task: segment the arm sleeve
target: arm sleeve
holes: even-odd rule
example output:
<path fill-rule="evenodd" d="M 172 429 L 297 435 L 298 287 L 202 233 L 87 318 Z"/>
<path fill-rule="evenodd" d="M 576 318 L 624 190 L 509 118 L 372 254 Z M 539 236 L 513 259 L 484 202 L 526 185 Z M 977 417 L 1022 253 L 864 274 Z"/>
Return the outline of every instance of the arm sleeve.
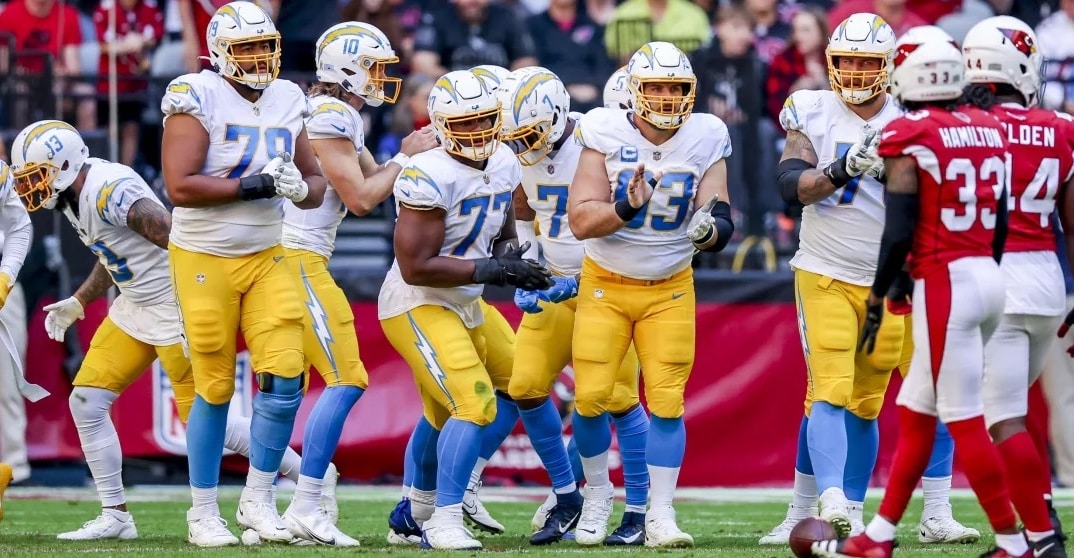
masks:
<path fill-rule="evenodd" d="M 4 225 L 4 232 L 3 255 L 0 261 L 0 271 L 8 274 L 16 280 L 31 246 L 33 230 L 28 213 L 16 194 L 10 184 L 4 186 L 0 209 L 0 220 Z"/>
<path fill-rule="evenodd" d="M 139 184 L 140 178 L 124 177 L 117 180 L 107 183 L 98 191 L 95 204 L 98 215 L 102 221 L 112 226 L 127 227 L 127 217 L 131 207 L 139 200 L 148 197 L 153 197 L 148 186 L 143 183 Z"/>
<path fill-rule="evenodd" d="M 448 202 L 444 195 L 446 184 L 439 184 L 431 178 L 430 174 L 412 161 L 399 173 L 392 190 L 399 204 L 418 209 L 431 209 L 438 208 L 448 210 Z"/>
<path fill-rule="evenodd" d="M 169 85 L 161 101 L 161 108 L 166 122 L 167 117 L 176 114 L 188 114 L 198 119 L 206 130 L 210 130 L 210 120 L 203 106 L 203 92 L 199 91 L 198 85 L 194 79 L 197 74 L 191 74 L 174 79 Z"/>
<path fill-rule="evenodd" d="M 903 268 L 912 246 L 913 234 L 918 215 L 919 199 L 917 194 L 896 194 L 888 193 L 886 203 L 886 219 L 880 247 L 878 266 L 872 290 L 877 297 L 884 298 Z"/>

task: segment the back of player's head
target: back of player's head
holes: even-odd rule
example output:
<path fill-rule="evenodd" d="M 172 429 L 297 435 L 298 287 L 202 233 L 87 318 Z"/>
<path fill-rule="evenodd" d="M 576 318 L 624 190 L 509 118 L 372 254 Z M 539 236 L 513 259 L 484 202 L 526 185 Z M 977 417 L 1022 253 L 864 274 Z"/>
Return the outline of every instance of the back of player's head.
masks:
<path fill-rule="evenodd" d="M 916 28 L 912 28 L 898 40 L 893 62 L 894 66 L 891 78 L 891 92 L 901 104 L 914 103 L 933 103 L 956 100 L 961 97 L 965 84 L 962 54 L 950 38 L 938 36 L 931 32 L 915 32 Z"/>
<path fill-rule="evenodd" d="M 278 76 L 281 56 L 280 36 L 270 16 L 258 5 L 245 1 L 234 1 L 220 7 L 211 19 L 206 30 L 206 34 L 210 63 L 217 72 L 224 77 L 254 89 L 265 89 Z"/>
<path fill-rule="evenodd" d="M 882 93 L 887 87 L 892 67 L 892 58 L 896 42 L 894 30 L 882 17 L 871 13 L 857 13 L 850 16 L 838 25 L 831 35 L 826 51 L 829 79 L 832 90 L 839 94 L 843 101 L 849 104 L 864 104 Z M 855 60 L 863 61 L 855 64 Z"/>
<path fill-rule="evenodd" d="M 1021 94 L 1027 106 L 1037 105 L 1039 97 L 1043 57 L 1037 46 L 1037 38 L 1032 28 L 1022 21 L 1010 16 L 996 16 L 980 21 L 967 33 L 962 49 L 966 67 L 966 78 L 970 83 L 987 84 L 1005 84 Z"/>
<path fill-rule="evenodd" d="M 506 68 L 495 65 L 488 64 L 476 66 L 469 70 L 483 80 L 490 91 L 495 92 L 500 85 L 508 76 L 511 72 Z"/>
<path fill-rule="evenodd" d="M 603 103 L 605 108 L 622 109 L 630 110 L 632 106 L 633 102 L 632 96 L 628 88 L 629 75 L 625 66 L 615 71 L 607 81 L 604 87 L 603 94 Z"/>
<path fill-rule="evenodd" d="M 399 59 L 383 32 L 371 24 L 359 22 L 344 22 L 331 27 L 323 33 L 316 43 L 316 57 L 317 79 L 323 83 L 339 84 L 345 91 L 361 98 L 369 106 L 380 106 L 383 102 L 394 103 L 400 94 L 401 78 L 387 76 L 387 70 L 390 65 L 398 63 Z"/>
<path fill-rule="evenodd" d="M 35 211 L 41 208 L 51 209 L 56 206 L 59 194 L 69 188 L 75 181 L 89 155 L 88 148 L 77 130 L 67 123 L 56 120 L 42 120 L 29 125 L 18 134 L 11 145 L 11 169 L 15 182 L 15 189 L 29 211 Z"/>
<path fill-rule="evenodd" d="M 632 108 L 636 115 L 659 129 L 675 129 L 683 125 L 692 112 L 696 93 L 696 78 L 688 57 L 675 45 L 665 42 L 650 42 L 639 49 L 627 63 L 627 88 L 633 100 Z M 657 86 L 655 91 L 650 85 Z"/>
<path fill-rule="evenodd" d="M 441 146 L 448 153 L 476 161 L 487 159 L 493 154 L 499 143 L 497 139 L 501 125 L 499 102 L 483 80 L 469 70 L 452 71 L 438 79 L 430 93 L 427 105 L 429 116 Z"/>
<path fill-rule="evenodd" d="M 500 134 L 500 140 L 512 149 L 522 164 L 528 166 L 535 165 L 550 153 L 555 143 L 563 137 L 570 108 L 570 97 L 563 83 L 553 72 L 541 67 L 525 67 L 510 73 L 497 89 L 496 93 L 501 109 L 502 128 Z"/>

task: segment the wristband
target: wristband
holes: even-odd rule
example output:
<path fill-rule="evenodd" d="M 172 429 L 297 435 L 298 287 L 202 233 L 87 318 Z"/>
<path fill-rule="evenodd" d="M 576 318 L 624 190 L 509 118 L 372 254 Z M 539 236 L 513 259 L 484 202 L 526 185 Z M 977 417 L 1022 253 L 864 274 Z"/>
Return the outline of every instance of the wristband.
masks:
<path fill-rule="evenodd" d="M 618 201 L 614 204 L 614 208 L 617 215 L 622 221 L 627 222 L 631 221 L 641 210 L 641 208 L 635 208 L 630 205 L 629 201 L 624 199 Z"/>
<path fill-rule="evenodd" d="M 401 152 L 399 152 L 388 161 L 389 163 L 393 162 L 397 164 L 402 168 L 406 167 L 410 160 L 409 156 Z"/>
<path fill-rule="evenodd" d="M 846 166 L 847 160 L 845 155 L 834 161 L 823 170 L 824 174 L 832 183 L 837 188 L 841 188 L 854 178 L 846 170 Z"/>
<path fill-rule="evenodd" d="M 276 196 L 275 180 L 270 174 L 256 174 L 241 178 L 239 181 L 239 198 L 244 201 L 263 199 L 269 199 Z"/>

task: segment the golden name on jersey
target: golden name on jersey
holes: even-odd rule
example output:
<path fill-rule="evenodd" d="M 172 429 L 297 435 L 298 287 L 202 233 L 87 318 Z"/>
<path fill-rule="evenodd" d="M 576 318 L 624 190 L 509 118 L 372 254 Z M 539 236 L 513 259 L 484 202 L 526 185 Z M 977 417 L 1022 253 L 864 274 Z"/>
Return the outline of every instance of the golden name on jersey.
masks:
<path fill-rule="evenodd" d="M 1002 138 L 997 130 L 978 126 L 958 126 L 954 127 L 940 127 L 939 132 L 944 146 L 950 148 L 975 147 L 984 147 L 1001 148 L 1005 145 Z"/>
<path fill-rule="evenodd" d="M 1007 122 L 1002 122 L 1003 125 L 1006 130 L 1009 144 L 1013 144 L 1046 147 L 1050 148 L 1055 147 L 1055 141 L 1056 133 L 1054 127 L 1037 125 L 1027 125 L 1021 124 L 1014 126 Z"/>

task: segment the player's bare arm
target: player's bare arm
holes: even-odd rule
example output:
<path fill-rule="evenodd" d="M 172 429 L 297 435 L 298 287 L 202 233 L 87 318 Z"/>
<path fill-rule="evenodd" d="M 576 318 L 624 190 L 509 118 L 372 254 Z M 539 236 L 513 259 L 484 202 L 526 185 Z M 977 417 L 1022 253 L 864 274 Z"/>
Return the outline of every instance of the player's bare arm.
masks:
<path fill-rule="evenodd" d="M 498 257 L 502 256 L 511 250 L 519 246 L 516 224 L 516 217 L 513 206 L 508 208 L 505 214 L 505 220 L 502 226 L 499 234 L 493 244 L 492 251 L 493 257 Z"/>
<path fill-rule="evenodd" d="M 96 300 L 105 294 L 110 287 L 114 284 L 111 275 L 107 269 L 98 261 L 92 269 L 89 275 L 72 296 L 85 308 L 90 303 Z"/>
<path fill-rule="evenodd" d="M 910 155 L 884 159 L 888 178 L 887 186 L 886 217 L 884 232 L 882 236 L 877 271 L 869 297 L 869 303 L 879 302 L 885 295 L 903 268 L 912 245 L 913 235 L 918 216 L 918 185 L 917 162 Z"/>
<path fill-rule="evenodd" d="M 394 238 L 394 248 L 402 277 L 409 285 L 442 288 L 453 287 L 472 284 L 475 265 L 473 260 L 440 256 L 439 252 L 444 243 L 446 210 L 438 208 L 416 208 L 405 205 L 400 205 Z"/>
<path fill-rule="evenodd" d="M 528 203 L 528 196 L 520 183 L 513 192 L 512 203 L 514 211 L 514 216 L 516 221 L 531 222 L 536 219 L 536 213 Z"/>
<path fill-rule="evenodd" d="M 149 198 L 144 198 L 137 201 L 131 206 L 127 216 L 127 226 L 132 230 L 162 249 L 168 250 L 169 237 L 171 226 L 171 215 L 162 205 Z"/>
<path fill-rule="evenodd" d="M 169 198 L 174 205 L 180 207 L 208 207 L 222 205 L 239 201 L 239 179 L 232 179 L 209 176 L 201 174 L 209 148 L 210 138 L 208 132 L 195 117 L 187 114 L 175 114 L 168 117 L 162 140 L 162 173 Z"/>
<path fill-rule="evenodd" d="M 800 204 L 809 205 L 825 199 L 833 193 L 837 188 L 821 169 L 816 168 L 819 159 L 810 139 L 802 131 L 792 130 L 787 133 L 785 147 L 777 171 L 778 181 L 785 200 L 792 201 L 796 198 Z"/>
<path fill-rule="evenodd" d="M 332 185 L 349 211 L 359 216 L 365 216 L 391 195 L 394 182 L 402 168 L 398 162 L 391 161 L 379 167 L 368 150 L 362 150 L 358 157 L 354 157 L 354 145 L 349 138 L 326 138 L 309 140 L 328 180 Z M 414 131 L 403 140 L 400 152 L 409 157 L 432 148 L 435 144 L 435 136 L 430 132 Z"/>
<path fill-rule="evenodd" d="M 306 182 L 308 189 L 307 197 L 300 202 L 295 202 L 296 206 L 303 209 L 313 209 L 318 207 L 322 204 L 327 186 L 327 182 L 322 171 L 308 137 L 307 132 L 304 128 L 296 139 L 294 146 L 295 152 L 293 156 L 294 163 L 302 175 L 302 179 Z"/>
<path fill-rule="evenodd" d="M 611 201 L 610 185 L 605 164 L 605 156 L 596 150 L 585 148 L 581 154 L 575 176 L 570 187 L 568 210 L 569 225 L 574 236 L 580 240 L 608 236 L 621 228 L 635 216 L 652 196 L 652 186 L 644 179 L 644 164 L 639 164 L 627 187 L 627 200 Z"/>
<path fill-rule="evenodd" d="M 709 222 L 702 228 L 707 228 L 710 234 L 704 235 L 699 240 L 694 242 L 694 247 L 701 251 L 722 249 L 728 242 L 734 230 L 733 222 L 731 218 L 729 192 L 728 194 L 726 161 L 721 159 L 709 167 L 701 178 L 695 198 L 695 204 L 705 204 L 697 206 L 697 211 L 702 214 L 691 220 L 691 225 L 688 229 L 688 237 L 696 222 L 704 220 Z"/>

